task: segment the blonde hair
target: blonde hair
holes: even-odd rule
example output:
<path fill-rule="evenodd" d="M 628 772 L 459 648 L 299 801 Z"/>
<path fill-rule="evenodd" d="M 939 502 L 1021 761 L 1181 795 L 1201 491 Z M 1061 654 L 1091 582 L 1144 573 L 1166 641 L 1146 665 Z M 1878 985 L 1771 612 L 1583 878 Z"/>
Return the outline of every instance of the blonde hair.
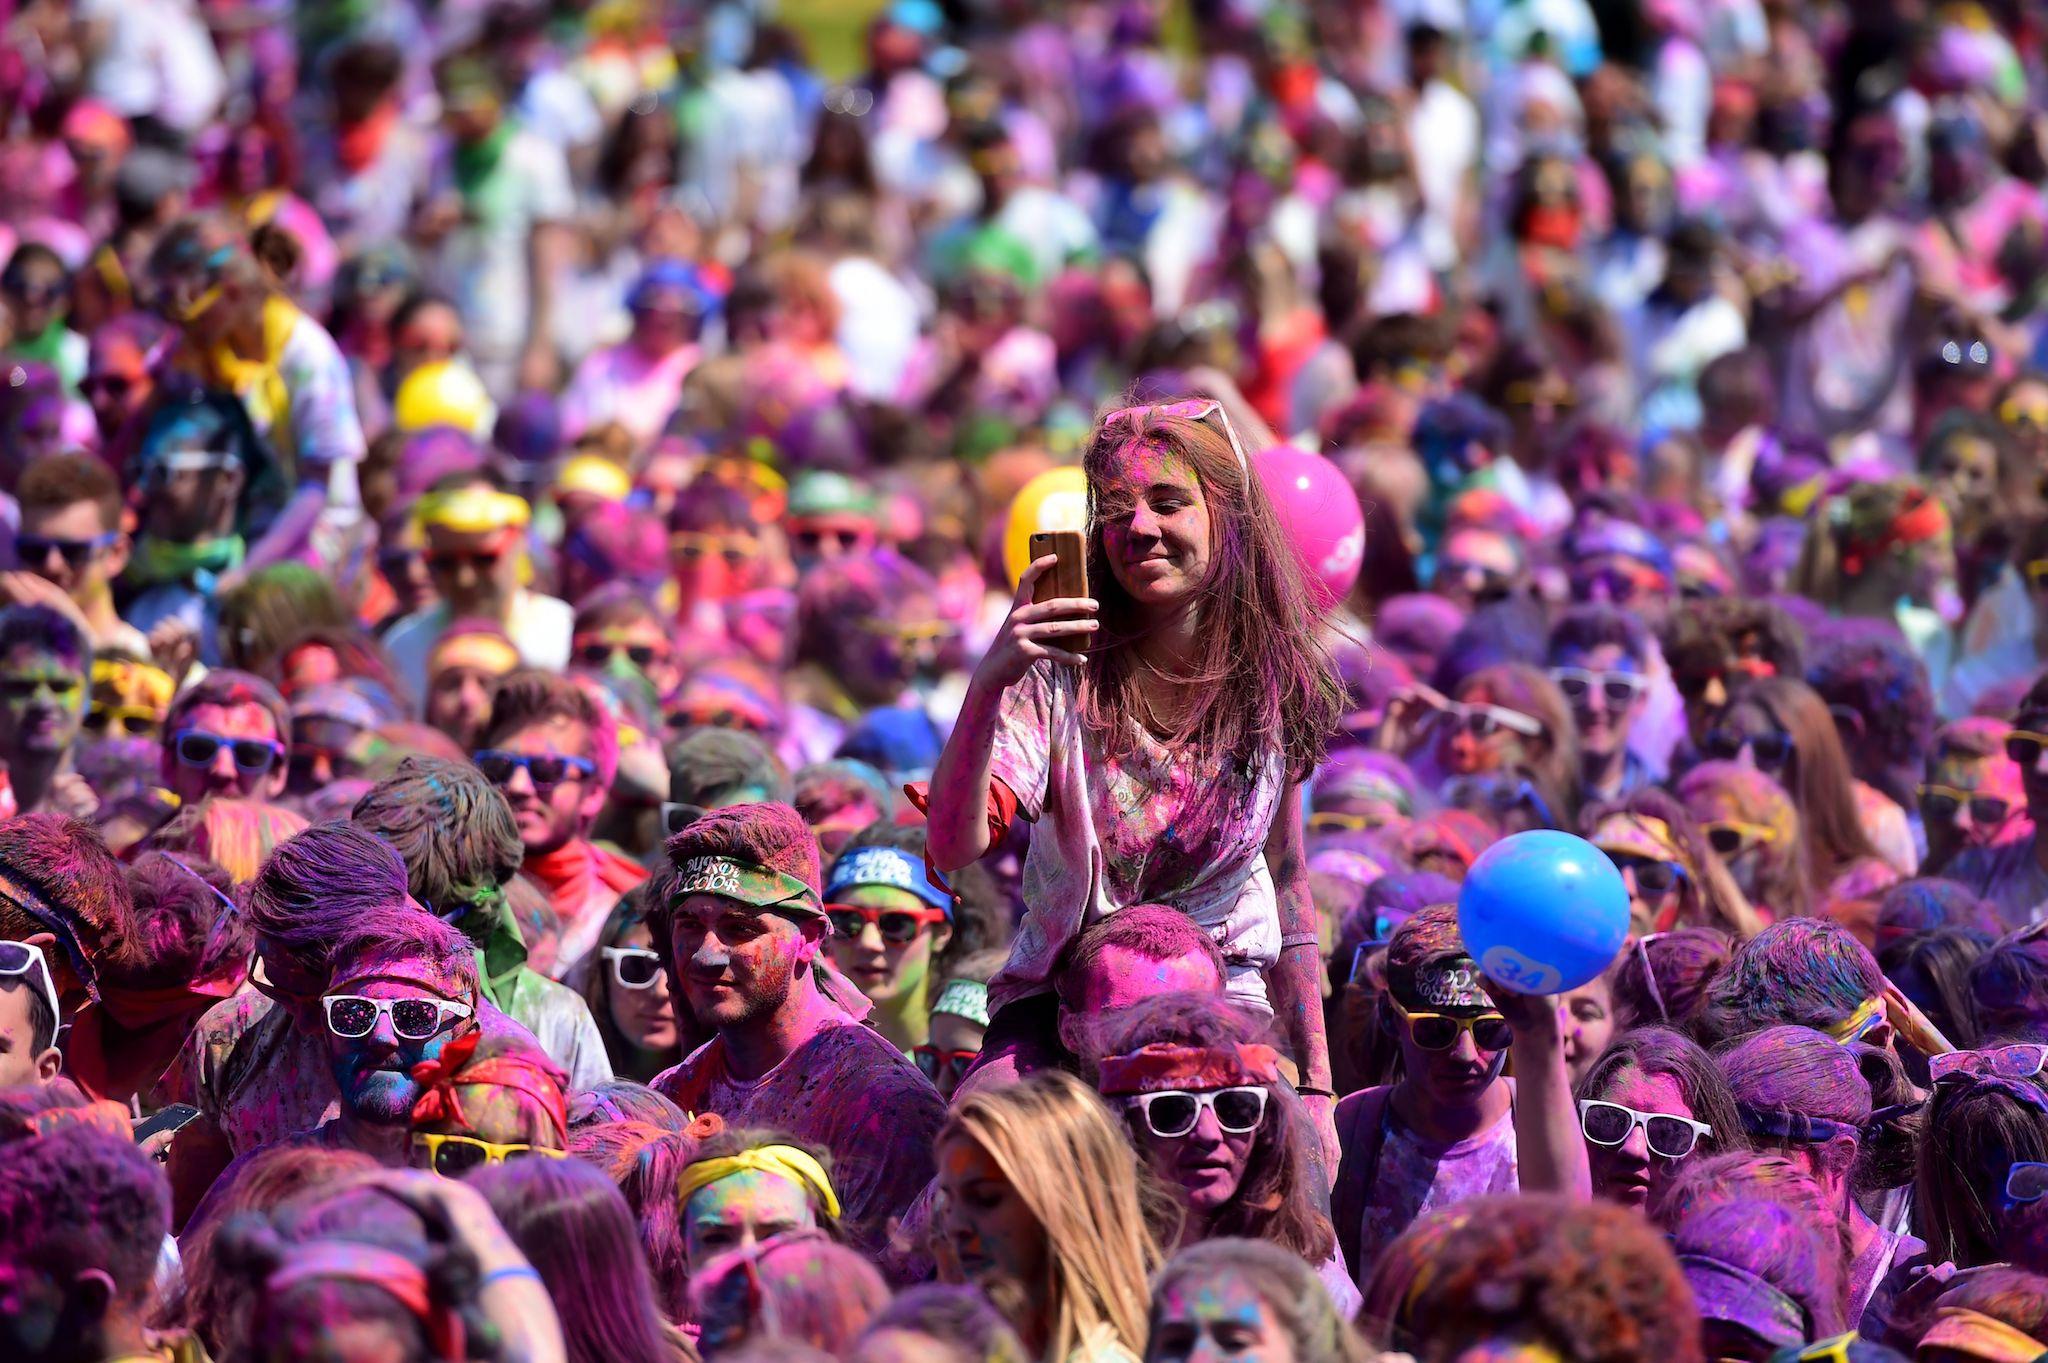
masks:
<path fill-rule="evenodd" d="M 1046 1359 L 1065 1359 L 1087 1335 L 1106 1325 L 1133 1354 L 1143 1354 L 1147 1335 L 1148 1279 L 1162 1260 L 1141 1208 L 1137 1164 L 1127 1140 L 1098 1096 L 1078 1078 L 1060 1071 L 1045 1071 L 1005 1089 L 976 1093 L 958 1102 L 938 1136 L 939 1145 L 956 1135 L 973 1139 L 997 1165 L 1042 1226 L 1048 1242 Z"/>

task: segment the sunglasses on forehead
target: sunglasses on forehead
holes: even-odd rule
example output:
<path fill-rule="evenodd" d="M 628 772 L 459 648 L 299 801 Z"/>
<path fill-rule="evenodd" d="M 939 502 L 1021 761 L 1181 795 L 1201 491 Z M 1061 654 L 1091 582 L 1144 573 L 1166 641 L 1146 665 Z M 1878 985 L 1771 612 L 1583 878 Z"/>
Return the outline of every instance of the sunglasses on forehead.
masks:
<path fill-rule="evenodd" d="M 1240 470 L 1248 471 L 1248 458 L 1239 437 L 1223 405 L 1214 399 L 1188 399 L 1174 402 L 1122 408 L 1107 413 L 1100 421 L 1105 430 L 1115 426 L 1135 426 L 1146 418 L 1167 418 L 1200 422 L 1214 419 L 1228 440 Z"/>

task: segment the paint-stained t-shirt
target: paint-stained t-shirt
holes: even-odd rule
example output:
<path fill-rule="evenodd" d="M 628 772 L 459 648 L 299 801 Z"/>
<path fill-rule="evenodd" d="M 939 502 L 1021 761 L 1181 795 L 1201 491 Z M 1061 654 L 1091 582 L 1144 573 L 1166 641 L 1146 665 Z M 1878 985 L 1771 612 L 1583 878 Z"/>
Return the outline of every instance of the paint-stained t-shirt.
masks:
<path fill-rule="evenodd" d="M 1269 1012 L 1262 972 L 1278 959 L 1281 938 L 1276 895 L 1262 851 L 1286 786 L 1281 755 L 1274 751 L 1262 765 L 1236 764 L 1220 772 L 1190 753 L 1176 753 L 1140 728 L 1128 753 L 1111 759 L 1080 719 L 1074 669 L 1041 661 L 1004 694 L 993 751 L 992 773 L 1016 795 L 1020 813 L 1035 822 L 1021 886 L 1026 910 L 1004 969 L 990 983 L 994 1007 L 1050 989 L 1049 976 L 1062 949 L 1087 926 L 1129 905 L 1158 902 L 1180 909 L 1215 938 L 1228 962 L 1231 994 L 1239 1001 Z"/>
<path fill-rule="evenodd" d="M 653 1087 L 692 1114 L 717 1113 L 730 1128 L 771 1128 L 827 1149 L 832 1157 L 832 1181 L 843 1207 L 850 1240 L 865 1252 L 879 1256 L 887 1244 L 891 1227 L 935 1175 L 934 1142 L 945 1115 L 945 1103 L 917 1067 L 875 1031 L 849 1020 L 823 1029 L 760 1079 L 742 1082 L 728 1072 L 724 1041 L 715 1037 L 651 1083 Z"/>
<path fill-rule="evenodd" d="M 1361 1227 L 1359 1262 L 1348 1266 L 1362 1284 L 1385 1249 L 1421 1216 L 1483 1195 L 1519 1192 L 1516 1143 L 1511 1110 L 1505 1111 L 1493 1125 L 1465 1140 L 1446 1145 L 1428 1143 L 1398 1120 L 1389 1103 L 1382 1114 L 1383 1131 L 1372 1187 L 1367 1191 Z"/>
<path fill-rule="evenodd" d="M 2022 838 L 1988 847 L 1969 847 L 1956 854 L 1940 872 L 1943 877 L 1962 883 L 1992 905 L 2002 926 L 2009 931 L 2038 920 L 2048 899 L 2048 870 L 2043 869 L 2035 852 L 2034 838 Z"/>
<path fill-rule="evenodd" d="M 316 1127 L 338 1113 L 338 1101 L 324 1036 L 294 1028 L 289 1015 L 268 997 L 251 990 L 217 1004 L 203 1016 L 173 1068 L 189 1074 L 190 1101 L 216 1123 L 237 1156 Z"/>

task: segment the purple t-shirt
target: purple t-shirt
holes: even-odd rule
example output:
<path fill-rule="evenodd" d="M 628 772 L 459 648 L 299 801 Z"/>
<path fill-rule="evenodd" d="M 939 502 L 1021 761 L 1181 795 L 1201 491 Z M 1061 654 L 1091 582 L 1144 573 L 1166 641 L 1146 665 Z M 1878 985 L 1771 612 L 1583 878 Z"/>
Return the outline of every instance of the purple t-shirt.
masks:
<path fill-rule="evenodd" d="M 1401 1123 L 1390 1102 L 1383 1111 L 1378 1156 L 1361 1223 L 1358 1261 L 1349 1266 L 1362 1284 L 1384 1250 L 1421 1216 L 1480 1196 L 1518 1192 L 1517 1151 L 1511 1107 L 1491 1126 L 1466 1139 L 1446 1145 L 1429 1143 Z"/>

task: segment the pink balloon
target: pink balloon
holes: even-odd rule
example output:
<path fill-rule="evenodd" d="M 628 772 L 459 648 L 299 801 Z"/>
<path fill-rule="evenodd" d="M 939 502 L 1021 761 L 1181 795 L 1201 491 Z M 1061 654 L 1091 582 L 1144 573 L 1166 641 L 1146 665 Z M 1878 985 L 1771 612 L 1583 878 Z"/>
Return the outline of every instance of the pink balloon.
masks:
<path fill-rule="evenodd" d="M 1364 548 L 1364 517 L 1356 494 L 1345 477 L 1329 459 L 1286 443 L 1265 449 L 1254 456 L 1253 464 L 1283 527 L 1301 558 L 1312 590 L 1320 607 L 1329 609 L 1348 595 L 1361 571 Z"/>

